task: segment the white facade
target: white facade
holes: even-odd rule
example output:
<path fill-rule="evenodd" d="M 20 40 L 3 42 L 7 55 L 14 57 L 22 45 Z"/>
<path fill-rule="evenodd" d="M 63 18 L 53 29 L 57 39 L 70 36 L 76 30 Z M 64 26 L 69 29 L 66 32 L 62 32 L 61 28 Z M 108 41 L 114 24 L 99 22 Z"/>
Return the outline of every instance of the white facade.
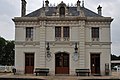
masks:
<path fill-rule="evenodd" d="M 81 14 L 78 16 L 67 16 L 67 15 L 63 18 L 59 17 L 57 14 L 53 16 L 44 16 L 44 13 L 39 16 L 35 17 L 31 17 L 27 16 L 23 17 L 16 17 L 12 20 L 15 22 L 15 66 L 17 70 L 17 73 L 25 73 L 25 54 L 29 53 L 33 53 L 34 55 L 34 69 L 37 68 L 49 68 L 50 70 L 49 74 L 51 75 L 55 75 L 56 73 L 56 66 L 55 59 L 56 61 L 55 54 L 60 53 L 65 53 L 69 54 L 69 73 L 67 74 L 72 75 L 76 75 L 75 70 L 76 69 L 90 69 L 91 71 L 91 54 L 99 54 L 100 56 L 100 73 L 101 75 L 105 75 L 105 64 L 109 64 L 109 70 L 111 69 L 110 65 L 111 43 L 110 25 L 112 20 L 110 17 L 96 17 L 86 16 L 84 11 L 81 10 L 82 14 Z M 65 41 L 64 40 L 62 37 L 60 41 L 56 41 L 55 36 L 55 27 L 58 26 L 62 26 L 60 27 L 69 26 L 69 40 Z M 99 27 L 99 39 L 94 39 L 91 37 L 92 33 L 91 32 L 92 27 Z M 26 27 L 33 27 L 33 38 L 28 40 L 26 38 Z M 50 52 L 51 56 L 49 59 L 46 54 L 47 43 L 49 43 Z M 79 58 L 74 58 L 75 46 L 76 43 L 77 45 Z M 59 10 L 58 13 L 59 15 Z"/>

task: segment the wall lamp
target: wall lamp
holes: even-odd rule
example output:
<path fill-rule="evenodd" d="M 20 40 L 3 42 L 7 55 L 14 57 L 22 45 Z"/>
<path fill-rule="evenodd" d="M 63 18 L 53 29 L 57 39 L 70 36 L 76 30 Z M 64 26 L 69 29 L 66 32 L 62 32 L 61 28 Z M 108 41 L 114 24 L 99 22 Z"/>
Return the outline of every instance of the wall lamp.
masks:
<path fill-rule="evenodd" d="M 75 43 L 75 47 L 74 50 L 75 48 L 75 53 L 78 53 L 78 50 L 77 43 Z"/>
<path fill-rule="evenodd" d="M 52 57 L 51 56 L 50 47 L 49 48 L 49 43 L 48 41 L 46 49 L 47 57 L 48 58 Z"/>
<path fill-rule="evenodd" d="M 73 60 L 76 61 L 79 59 L 79 55 L 78 51 L 77 42 L 75 44 L 75 49 L 74 47 L 75 52 L 73 54 Z"/>

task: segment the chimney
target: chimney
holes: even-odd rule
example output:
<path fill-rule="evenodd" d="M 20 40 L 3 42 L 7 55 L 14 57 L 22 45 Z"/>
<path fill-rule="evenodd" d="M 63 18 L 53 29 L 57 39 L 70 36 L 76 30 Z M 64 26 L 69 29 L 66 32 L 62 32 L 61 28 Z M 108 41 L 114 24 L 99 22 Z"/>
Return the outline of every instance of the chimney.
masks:
<path fill-rule="evenodd" d="M 82 2 L 82 7 L 84 7 L 84 0 Z"/>
<path fill-rule="evenodd" d="M 45 11 L 48 11 L 49 9 L 49 1 L 47 0 L 45 2 Z"/>
<path fill-rule="evenodd" d="M 98 13 L 101 17 L 102 15 L 102 7 L 99 5 L 97 9 L 98 9 Z"/>
<path fill-rule="evenodd" d="M 21 0 L 22 4 L 21 15 L 21 17 L 24 17 L 26 14 L 26 6 L 27 2 L 25 0 Z"/>
<path fill-rule="evenodd" d="M 78 0 L 77 3 L 77 11 L 80 11 L 80 3 L 82 2 Z"/>

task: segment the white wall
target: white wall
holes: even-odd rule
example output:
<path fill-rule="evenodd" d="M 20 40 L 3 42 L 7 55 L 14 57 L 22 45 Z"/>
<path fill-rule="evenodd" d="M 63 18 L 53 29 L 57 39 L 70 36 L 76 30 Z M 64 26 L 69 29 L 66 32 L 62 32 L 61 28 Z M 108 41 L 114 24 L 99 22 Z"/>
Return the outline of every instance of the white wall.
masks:
<path fill-rule="evenodd" d="M 26 46 L 28 47 L 22 46 L 16 46 L 15 49 L 16 47 L 15 52 L 15 67 L 17 71 L 17 73 L 24 74 L 25 70 L 25 53 L 32 53 L 30 52 L 34 53 L 34 58 L 35 56 L 34 61 L 34 67 L 39 67 L 40 65 L 40 54 L 39 47 L 29 46 L 30 47 Z"/>
<path fill-rule="evenodd" d="M 102 28 L 101 31 L 102 29 L 101 36 L 101 41 L 104 42 L 111 42 L 111 41 L 110 37 L 111 39 L 110 34 L 110 28 Z"/>
<path fill-rule="evenodd" d="M 71 40 L 69 41 L 78 41 L 79 39 L 79 27 L 76 27 L 72 26 L 71 30 L 71 34 L 70 32 L 71 36 L 70 34 Z"/>
<path fill-rule="evenodd" d="M 25 41 L 25 35 L 26 37 L 25 33 L 26 34 L 25 32 L 25 28 L 21 27 L 22 28 L 18 27 L 20 28 L 15 28 L 15 41 Z"/>
<path fill-rule="evenodd" d="M 55 39 L 55 28 L 53 27 L 46 27 L 46 40 L 49 41 L 54 41 Z"/>
<path fill-rule="evenodd" d="M 103 46 L 105 45 L 101 46 L 100 45 L 96 46 L 92 45 L 91 48 L 88 44 L 86 47 L 86 68 L 89 68 L 90 70 L 90 64 L 91 66 L 90 61 L 90 54 L 93 53 L 100 54 L 100 66 L 101 74 L 104 75 L 105 73 L 105 63 L 109 63 L 109 69 L 111 69 L 110 58 L 110 56 L 111 50 L 109 45 Z"/>
<path fill-rule="evenodd" d="M 101 73 L 104 74 L 105 64 L 106 63 L 110 63 L 110 55 L 111 51 L 110 44 L 99 44 L 102 42 L 110 42 L 110 28 L 100 28 L 100 42 L 96 42 L 98 43 L 97 45 L 93 45 L 94 42 L 91 41 L 91 28 L 92 26 L 94 27 L 97 25 L 93 25 L 90 27 L 88 26 L 90 25 L 84 26 L 75 26 L 79 24 L 73 24 L 75 25 L 74 27 L 71 21 L 70 32 L 70 41 L 66 42 L 55 42 L 55 28 L 52 26 L 55 26 L 55 24 L 51 25 L 48 27 L 46 26 L 45 28 L 43 25 L 39 27 L 34 27 L 34 29 L 33 44 L 36 41 L 40 42 L 40 46 L 39 44 L 35 45 L 23 45 L 23 43 L 18 45 L 19 44 L 16 44 L 15 49 L 15 66 L 19 72 L 24 73 L 25 65 L 25 53 L 34 52 L 35 54 L 35 67 L 49 67 L 50 69 L 50 74 L 53 75 L 55 74 L 55 53 L 59 52 L 68 52 L 70 56 L 70 75 L 75 75 L 75 70 L 76 68 L 80 68 L 81 66 L 85 66 L 85 68 L 90 68 L 90 53 L 100 53 L 100 57 L 101 57 L 100 61 L 101 67 Z M 21 26 L 21 27 L 16 28 L 15 33 L 15 41 L 22 42 L 26 43 L 28 41 L 25 41 L 25 34 L 26 28 Z M 79 43 L 78 47 L 81 49 L 78 49 L 79 53 L 83 52 L 81 56 L 86 57 L 81 59 L 84 59 L 82 65 L 79 64 L 81 64 L 80 59 L 81 61 L 80 57 L 78 61 L 74 61 L 72 57 L 74 52 L 74 49 L 75 45 L 71 42 L 79 42 Z M 50 46 L 50 50 L 52 55 L 52 59 L 49 61 L 45 60 L 45 43 L 46 41 L 51 42 Z M 90 42 L 90 45 L 85 43 Z M 65 22 L 62 26 L 66 25 Z M 84 32 L 84 31 L 81 30 L 85 30 L 85 35 Z M 99 25 L 96 26 L 99 27 Z M 42 41 L 42 42 L 40 41 L 41 39 Z M 42 55 L 41 53 L 42 50 Z M 60 25 L 62 24 L 58 24 Z M 29 26 L 28 24 L 27 26 Z M 32 26 L 31 24 L 30 26 Z M 83 28 L 85 27 L 85 29 Z M 43 49 L 44 47 L 44 51 Z"/>
<path fill-rule="evenodd" d="M 71 75 L 75 75 L 75 69 L 80 67 L 79 62 L 80 61 L 74 61 L 73 58 L 74 49 L 74 45 L 66 44 L 64 45 L 60 44 L 56 44 L 54 45 L 50 45 L 51 48 L 50 49 L 52 56 L 51 60 L 49 61 L 46 60 L 46 67 L 49 67 L 50 69 L 50 75 L 55 75 L 55 54 L 59 53 L 60 52 L 65 52 L 69 54 L 69 74 Z"/>

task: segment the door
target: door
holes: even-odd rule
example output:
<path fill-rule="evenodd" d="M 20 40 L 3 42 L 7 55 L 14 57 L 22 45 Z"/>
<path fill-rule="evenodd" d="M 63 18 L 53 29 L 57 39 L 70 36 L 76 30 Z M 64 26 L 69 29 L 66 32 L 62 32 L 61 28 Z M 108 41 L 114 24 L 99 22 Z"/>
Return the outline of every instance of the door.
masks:
<path fill-rule="evenodd" d="M 34 54 L 32 53 L 33 54 L 29 53 L 31 54 L 27 53 L 25 55 L 25 74 L 33 74 L 34 68 Z"/>
<path fill-rule="evenodd" d="M 69 74 L 69 54 L 65 53 L 59 53 L 55 55 L 55 73 L 58 74 Z"/>
<path fill-rule="evenodd" d="M 100 74 L 100 54 L 91 54 L 91 74 Z"/>

